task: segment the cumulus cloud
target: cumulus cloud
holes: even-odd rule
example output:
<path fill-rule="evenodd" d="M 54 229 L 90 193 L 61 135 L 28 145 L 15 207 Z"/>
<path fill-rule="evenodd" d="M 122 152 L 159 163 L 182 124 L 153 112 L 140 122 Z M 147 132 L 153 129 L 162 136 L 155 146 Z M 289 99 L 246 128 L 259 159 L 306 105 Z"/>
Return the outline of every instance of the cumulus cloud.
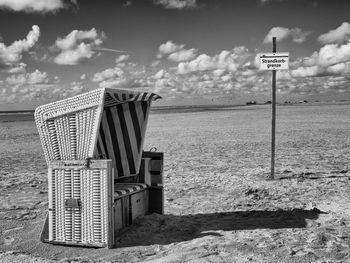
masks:
<path fill-rule="evenodd" d="M 163 6 L 166 9 L 175 9 L 179 10 L 184 9 L 189 9 L 198 8 L 198 6 L 196 2 L 196 0 L 154 0 L 154 2 L 155 4 Z"/>
<path fill-rule="evenodd" d="M 175 44 L 175 43 L 171 41 L 167 41 L 167 42 L 160 45 L 158 51 L 157 58 L 159 59 L 165 57 L 169 60 L 175 62 L 179 62 L 188 61 L 195 58 L 197 55 L 198 50 L 194 48 L 188 49 L 184 49 L 185 45 L 181 44 Z"/>
<path fill-rule="evenodd" d="M 106 81 L 104 80 L 119 78 L 123 77 L 124 73 L 123 70 L 117 67 L 113 68 L 109 68 L 101 72 L 95 73 L 93 78 L 92 81 L 97 82 Z"/>
<path fill-rule="evenodd" d="M 28 65 L 22 62 L 21 62 L 19 63 L 13 67 L 7 70 L 8 73 L 14 74 L 18 73 L 22 73 L 26 72 L 26 66 Z"/>
<path fill-rule="evenodd" d="M 201 54 L 195 59 L 188 62 L 182 62 L 178 64 L 177 71 L 178 74 L 184 74 L 193 73 L 201 71 L 218 70 L 222 70 L 230 72 L 236 72 L 237 68 L 247 62 L 249 55 L 248 50 L 244 47 L 237 47 L 231 51 L 223 50 L 219 54 L 212 57 L 205 54 Z"/>
<path fill-rule="evenodd" d="M 115 61 L 116 64 L 124 62 L 128 60 L 129 60 L 130 56 L 131 55 L 121 55 L 117 57 Z"/>
<path fill-rule="evenodd" d="M 186 49 L 180 50 L 170 54 L 168 57 L 169 60 L 176 62 L 188 61 L 195 58 L 197 55 L 198 50 L 193 48 L 192 49 L 184 50 Z"/>
<path fill-rule="evenodd" d="M 350 72 L 350 43 L 341 45 L 339 44 L 328 44 L 322 47 L 321 47 L 319 51 L 313 53 L 310 57 L 302 58 L 299 59 L 290 65 L 295 69 L 291 69 L 291 75 L 296 78 L 309 77 L 339 76 L 348 76 Z"/>
<path fill-rule="evenodd" d="M 348 76 L 350 73 L 350 62 L 345 62 L 347 63 L 341 63 L 333 65 L 327 68 L 328 73 L 332 75 L 336 75 L 344 77 Z"/>
<path fill-rule="evenodd" d="M 13 11 L 21 11 L 29 13 L 33 12 L 40 13 L 44 13 L 55 12 L 60 9 L 65 7 L 64 2 L 63 0 L 0 0 L 0 9 L 7 9 Z"/>
<path fill-rule="evenodd" d="M 162 79 L 165 75 L 166 73 L 164 69 L 159 70 L 154 76 L 154 79 Z"/>
<path fill-rule="evenodd" d="M 339 27 L 324 34 L 323 34 L 318 37 L 318 41 L 322 43 L 323 44 L 327 44 L 336 43 L 340 44 L 347 40 L 349 40 L 350 36 L 350 23 L 346 22 L 343 22 Z"/>
<path fill-rule="evenodd" d="M 303 43 L 311 32 L 305 32 L 300 29 L 301 28 L 296 28 L 290 29 L 282 27 L 273 27 L 268 33 L 265 37 L 264 42 L 265 43 L 270 43 L 272 42 L 272 38 L 275 37 L 278 42 L 282 41 L 288 38 L 291 38 L 293 42 L 298 43 Z"/>
<path fill-rule="evenodd" d="M 3 43 L 0 43 L 0 67 L 11 67 L 18 66 L 17 64 L 19 63 L 22 58 L 24 52 L 28 52 L 37 42 L 40 36 L 40 29 L 37 25 L 33 25 L 31 31 L 27 34 L 26 38 L 22 40 L 18 40 L 12 43 L 11 45 L 7 46 Z"/>
<path fill-rule="evenodd" d="M 291 71 L 291 75 L 294 77 L 309 77 L 316 76 L 320 74 L 320 68 L 317 66 L 313 66 L 309 67 L 300 67 Z"/>
<path fill-rule="evenodd" d="M 92 58 L 95 53 L 89 44 L 81 43 L 78 46 L 73 49 L 65 50 L 61 52 L 61 53 L 54 58 L 54 62 L 57 64 L 66 65 L 74 65 L 78 64 L 84 60 L 84 59 L 88 59 Z"/>
<path fill-rule="evenodd" d="M 35 72 L 30 73 L 14 75 L 12 75 L 6 78 L 6 83 L 12 86 L 17 86 L 30 85 L 37 84 L 48 83 L 49 81 L 48 74 L 45 72 L 41 72 L 38 70 L 33 71 Z"/>
<path fill-rule="evenodd" d="M 335 44 L 329 44 L 322 47 L 318 52 L 314 52 L 312 56 L 308 58 L 306 58 L 305 63 L 310 66 L 316 65 L 322 67 L 328 67 L 337 64 L 345 62 L 350 61 L 350 43 L 345 44 L 341 45 Z"/>
<path fill-rule="evenodd" d="M 62 50 L 72 49 L 76 46 L 79 41 L 86 40 L 90 40 L 93 44 L 98 45 L 102 44 L 102 40 L 100 36 L 97 32 L 95 28 L 90 29 L 92 30 L 86 31 L 74 30 L 70 33 L 64 38 L 58 38 L 56 41 L 56 46 Z"/>
<path fill-rule="evenodd" d="M 56 41 L 55 46 L 60 52 L 54 59 L 55 64 L 70 65 L 74 65 L 78 64 L 87 59 L 92 58 L 95 54 L 95 48 L 102 44 L 105 37 L 104 32 L 98 33 L 95 28 L 90 29 L 92 30 L 86 31 L 74 30 L 65 37 L 63 38 L 58 38 Z"/>
<path fill-rule="evenodd" d="M 178 51 L 184 48 L 184 45 L 180 45 L 176 44 L 171 41 L 167 41 L 166 43 L 161 44 L 158 50 L 157 58 L 161 58 L 170 54 Z"/>

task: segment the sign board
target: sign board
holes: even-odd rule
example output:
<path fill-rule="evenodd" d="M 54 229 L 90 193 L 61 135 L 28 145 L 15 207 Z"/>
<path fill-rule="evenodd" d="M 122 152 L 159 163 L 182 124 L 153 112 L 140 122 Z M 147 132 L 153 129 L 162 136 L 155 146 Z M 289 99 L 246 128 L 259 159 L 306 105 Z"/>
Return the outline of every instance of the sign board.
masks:
<path fill-rule="evenodd" d="M 266 53 L 260 54 L 260 70 L 288 70 L 289 66 L 289 53 L 285 52 L 283 53 Z"/>

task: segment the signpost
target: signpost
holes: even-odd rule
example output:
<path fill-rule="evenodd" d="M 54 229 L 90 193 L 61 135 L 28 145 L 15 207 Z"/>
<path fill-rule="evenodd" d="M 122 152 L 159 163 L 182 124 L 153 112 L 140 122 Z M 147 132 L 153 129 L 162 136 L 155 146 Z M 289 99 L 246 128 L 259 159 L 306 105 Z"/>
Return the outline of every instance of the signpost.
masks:
<path fill-rule="evenodd" d="M 272 70 L 272 127 L 271 132 L 272 130 L 271 153 L 271 166 L 270 179 L 274 179 L 275 163 L 275 141 L 276 119 L 276 70 L 288 70 L 289 66 L 289 53 L 276 53 L 276 39 L 277 38 L 273 37 L 273 48 L 272 53 L 268 53 L 260 54 L 260 70 Z"/>
<path fill-rule="evenodd" d="M 288 70 L 289 58 L 289 53 L 285 52 L 281 53 L 268 53 L 260 54 L 260 69 L 263 70 Z"/>

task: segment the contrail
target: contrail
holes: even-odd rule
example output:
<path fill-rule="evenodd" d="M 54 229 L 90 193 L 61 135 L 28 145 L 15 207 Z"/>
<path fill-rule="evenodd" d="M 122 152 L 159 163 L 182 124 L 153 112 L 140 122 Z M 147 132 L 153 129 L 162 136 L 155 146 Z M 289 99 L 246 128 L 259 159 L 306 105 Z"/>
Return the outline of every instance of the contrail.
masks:
<path fill-rule="evenodd" d="M 100 47 L 95 47 L 94 50 L 103 51 L 111 52 L 120 53 L 128 53 L 128 51 L 119 50 L 106 48 Z"/>

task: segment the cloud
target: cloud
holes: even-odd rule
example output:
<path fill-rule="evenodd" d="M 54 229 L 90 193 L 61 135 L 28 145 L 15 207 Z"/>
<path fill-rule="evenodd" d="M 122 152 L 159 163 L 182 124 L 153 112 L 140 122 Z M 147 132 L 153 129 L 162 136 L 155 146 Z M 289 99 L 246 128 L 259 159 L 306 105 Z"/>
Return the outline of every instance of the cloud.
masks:
<path fill-rule="evenodd" d="M 341 45 L 335 44 L 329 44 L 322 47 L 318 52 L 314 52 L 312 56 L 308 58 L 306 58 L 305 63 L 310 66 L 316 65 L 322 67 L 328 67 L 337 64 L 345 62 L 350 61 L 350 43 L 345 44 Z"/>
<path fill-rule="evenodd" d="M 80 63 L 85 60 L 93 57 L 95 53 L 94 47 L 95 48 L 102 44 L 102 43 L 105 38 L 104 32 L 98 33 L 95 28 L 90 29 L 92 30 L 86 31 L 74 30 L 65 37 L 56 39 L 55 48 L 59 50 L 60 53 L 53 59 L 56 64 L 69 65 L 75 65 Z"/>
<path fill-rule="evenodd" d="M 292 41 L 296 43 L 303 43 L 311 32 L 303 32 L 300 28 L 296 28 L 290 29 L 282 27 L 273 27 L 268 33 L 264 39 L 264 43 L 270 43 L 272 42 L 272 38 L 275 37 L 278 42 L 280 42 L 288 38 L 292 38 Z"/>
<path fill-rule="evenodd" d="M 106 80 L 110 79 L 114 79 L 123 77 L 124 73 L 123 70 L 117 67 L 113 68 L 109 68 L 101 72 L 95 73 L 93 78 L 92 81 L 97 82 L 105 81 Z"/>
<path fill-rule="evenodd" d="M 0 43 L 0 68 L 3 67 L 16 67 L 22 58 L 24 52 L 28 52 L 37 42 L 40 36 L 40 29 L 37 25 L 33 25 L 31 30 L 27 35 L 25 39 L 21 40 L 14 41 L 11 45 L 7 46 L 3 43 Z"/>
<path fill-rule="evenodd" d="M 154 76 L 154 79 L 161 79 L 165 76 L 166 72 L 164 69 L 159 70 Z"/>
<path fill-rule="evenodd" d="M 193 48 L 187 50 L 183 49 L 170 54 L 168 57 L 169 60 L 175 62 L 179 62 L 188 61 L 195 58 L 197 55 L 198 50 Z"/>
<path fill-rule="evenodd" d="M 95 53 L 91 48 L 90 44 L 80 43 L 75 49 L 62 51 L 61 53 L 54 58 L 54 62 L 57 64 L 66 65 L 76 65 L 83 61 L 84 59 L 88 59 L 92 58 Z"/>
<path fill-rule="evenodd" d="M 350 42 L 342 45 L 336 44 L 328 44 L 320 48 L 319 52 L 315 52 L 309 57 L 299 59 L 294 63 L 291 64 L 295 67 L 291 72 L 292 76 L 297 78 L 304 77 L 312 77 L 335 76 L 348 76 L 350 72 Z"/>
<path fill-rule="evenodd" d="M 55 100 L 58 100 L 84 92 L 91 90 L 91 87 L 84 85 L 84 79 L 81 78 L 68 84 L 60 83 L 60 79 L 56 76 L 52 78 L 47 73 L 36 70 L 34 72 L 12 75 L 5 79 L 3 85 L 5 87 L 3 91 L 4 97 L 0 96 L 0 103 L 9 103 L 27 101 L 45 103 Z"/>
<path fill-rule="evenodd" d="M 187 61 L 192 59 L 196 57 L 197 55 L 198 50 L 194 48 L 188 49 L 184 49 L 185 45 L 181 44 L 175 44 L 175 43 L 171 41 L 167 41 L 167 42 L 160 45 L 158 51 L 157 58 L 159 59 L 165 57 L 169 60 L 174 62 L 178 62 Z"/>
<path fill-rule="evenodd" d="M 133 80 L 125 79 L 126 78 L 122 78 L 120 79 L 113 79 L 105 80 L 99 83 L 99 87 L 104 88 L 123 88 L 121 89 L 129 88 L 133 88 Z"/>
<path fill-rule="evenodd" d="M 18 73 L 22 73 L 26 72 L 26 68 L 27 64 L 20 62 L 20 63 L 13 67 L 7 70 L 8 73 L 14 74 Z"/>
<path fill-rule="evenodd" d="M 117 57 L 115 61 L 116 64 L 124 62 L 128 60 L 129 60 L 130 56 L 131 55 L 121 55 Z"/>
<path fill-rule="evenodd" d="M 184 45 L 180 45 L 176 44 L 171 41 L 167 41 L 166 43 L 161 44 L 158 50 L 157 58 L 161 58 L 170 54 L 178 51 L 184 48 Z"/>
<path fill-rule="evenodd" d="M 197 5 L 196 0 L 154 0 L 154 3 L 158 5 L 162 5 L 165 9 L 175 9 L 179 10 L 184 9 L 192 9 L 200 7 Z"/>
<path fill-rule="evenodd" d="M 336 43 L 340 44 L 344 42 L 345 41 L 350 39 L 350 23 L 346 22 L 343 22 L 339 27 L 326 33 L 321 35 L 318 37 L 318 41 L 322 43 L 323 44 L 327 44 Z"/>
<path fill-rule="evenodd" d="M 82 93 L 84 89 L 84 86 L 82 82 L 80 81 L 74 81 L 70 83 L 70 94 L 72 95 L 76 95 Z"/>
<path fill-rule="evenodd" d="M 100 45 L 102 42 L 101 36 L 98 34 L 95 28 L 90 29 L 92 30 L 86 31 L 74 30 L 70 33 L 64 38 L 63 39 L 59 38 L 56 41 L 56 46 L 62 50 L 72 49 L 76 46 L 79 41 L 84 40 L 88 40 L 92 41 L 92 43 L 96 45 Z"/>
<path fill-rule="evenodd" d="M 177 71 L 178 74 L 184 74 L 200 72 L 201 71 L 218 70 L 218 69 L 230 72 L 234 72 L 241 66 L 246 63 L 250 55 L 248 51 L 245 47 L 236 47 L 231 51 L 223 50 L 217 55 L 211 57 L 205 54 L 201 54 L 195 59 L 188 62 L 182 62 L 178 64 Z"/>
<path fill-rule="evenodd" d="M 55 12 L 60 9 L 65 7 L 64 1 L 62 0 L 0 0 L 0 9 L 7 9 L 13 11 L 21 11 L 29 13 L 33 12 L 40 13 L 44 13 Z"/>
<path fill-rule="evenodd" d="M 29 73 L 16 75 L 12 75 L 7 78 L 6 79 L 6 83 L 12 86 L 17 86 L 30 85 L 37 84 L 48 83 L 49 81 L 48 74 L 45 72 L 41 72 L 38 70 L 33 71 L 35 72 Z"/>
<path fill-rule="evenodd" d="M 300 78 L 301 77 L 310 77 L 319 75 L 321 72 L 319 67 L 317 66 L 313 66 L 309 67 L 300 67 L 291 71 L 291 75 L 294 77 Z"/>

